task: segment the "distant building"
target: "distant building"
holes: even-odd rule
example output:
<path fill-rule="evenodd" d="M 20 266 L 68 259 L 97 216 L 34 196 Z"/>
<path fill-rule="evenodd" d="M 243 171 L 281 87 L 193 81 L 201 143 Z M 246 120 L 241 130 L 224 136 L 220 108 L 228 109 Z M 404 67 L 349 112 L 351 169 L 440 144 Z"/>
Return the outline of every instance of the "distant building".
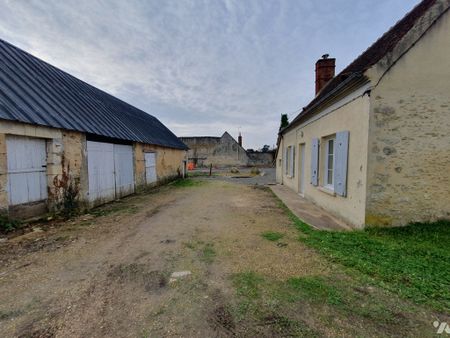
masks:
<path fill-rule="evenodd" d="M 372 225 L 385 226 L 401 225 L 416 221 L 431 221 L 450 216 L 450 0 L 424 0 L 339 74 L 334 76 L 335 60 L 325 55 L 316 64 L 316 96 L 290 124 L 279 133 L 277 160 L 277 181 L 359 228 Z"/>
<path fill-rule="evenodd" d="M 197 167 L 207 166 L 211 165 L 219 167 L 234 166 L 269 166 L 273 164 L 274 158 L 274 152 L 247 152 L 242 146 L 242 135 L 238 135 L 238 142 L 227 132 L 223 132 L 225 133 L 221 137 L 206 136 L 180 137 L 181 141 L 188 146 L 188 162 L 192 163 Z"/>

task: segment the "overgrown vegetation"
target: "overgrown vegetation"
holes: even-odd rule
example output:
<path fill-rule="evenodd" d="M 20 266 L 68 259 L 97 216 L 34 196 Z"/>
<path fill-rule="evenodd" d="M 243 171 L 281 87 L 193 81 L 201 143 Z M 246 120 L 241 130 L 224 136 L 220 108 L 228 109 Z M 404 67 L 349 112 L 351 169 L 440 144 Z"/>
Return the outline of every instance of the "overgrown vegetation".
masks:
<path fill-rule="evenodd" d="M 52 197 L 56 202 L 55 207 L 55 211 L 61 215 L 64 219 L 68 219 L 75 216 L 79 213 L 79 190 L 80 192 L 79 183 L 79 178 L 75 178 L 71 173 L 70 164 L 69 162 L 65 167 L 65 159 L 62 155 L 62 174 L 54 176 L 53 185 L 53 190 L 49 192 Z"/>
<path fill-rule="evenodd" d="M 398 228 L 369 228 L 360 231 L 340 232 L 316 231 L 295 216 L 280 200 L 279 206 L 286 211 L 297 229 L 302 233 L 299 239 L 303 242 L 319 251 L 333 261 L 341 264 L 356 272 L 366 280 L 412 301 L 429 305 L 439 311 L 450 311 L 450 251 L 448 243 L 450 242 L 450 221 L 440 221 L 433 223 L 418 223 Z"/>
<path fill-rule="evenodd" d="M 270 231 L 266 231 L 261 234 L 262 237 L 270 241 L 277 241 L 280 239 L 284 237 L 284 235 L 283 233 Z"/>
<path fill-rule="evenodd" d="M 7 233 L 17 229 L 21 226 L 22 223 L 19 220 L 11 219 L 8 215 L 4 214 L 0 214 L 0 233 Z"/>

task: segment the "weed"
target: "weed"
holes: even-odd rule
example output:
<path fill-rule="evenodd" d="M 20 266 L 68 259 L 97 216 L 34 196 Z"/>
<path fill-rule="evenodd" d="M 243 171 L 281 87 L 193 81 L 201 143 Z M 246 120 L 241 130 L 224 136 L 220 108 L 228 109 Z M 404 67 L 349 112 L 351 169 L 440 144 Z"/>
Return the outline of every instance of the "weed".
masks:
<path fill-rule="evenodd" d="M 4 311 L 0 311 L 0 321 L 5 320 L 6 320 L 17 317 L 23 314 L 24 312 L 24 311 L 19 309 L 19 310 Z"/>
<path fill-rule="evenodd" d="M 0 233 L 7 233 L 17 229 L 21 226 L 22 223 L 18 220 L 11 219 L 10 217 L 4 214 L 0 214 Z"/>
<path fill-rule="evenodd" d="M 189 187 L 193 187 L 202 185 L 205 183 L 204 181 L 187 178 L 188 179 L 178 179 L 168 184 L 171 186 L 179 188 Z"/>
<path fill-rule="evenodd" d="M 313 276 L 307 276 L 309 277 L 296 278 L 292 278 L 287 281 L 287 285 L 290 292 L 295 293 L 298 298 L 298 296 L 306 298 L 312 301 L 325 302 L 329 304 L 337 305 L 342 303 L 342 296 L 339 291 L 336 287 L 326 282 L 324 278 Z"/>
<path fill-rule="evenodd" d="M 216 255 L 216 253 L 213 247 L 213 244 L 207 243 L 203 248 L 201 252 L 201 260 L 207 263 L 212 263 Z"/>
<path fill-rule="evenodd" d="M 279 232 L 267 231 L 261 234 L 262 237 L 270 241 L 277 241 L 285 236 L 283 234 Z"/>
<path fill-rule="evenodd" d="M 237 290 L 237 294 L 242 297 L 248 299 L 255 299 L 259 298 L 261 294 L 259 289 L 264 282 L 264 278 L 254 272 L 244 272 L 242 273 L 238 273 L 233 276 L 233 283 Z"/>
<path fill-rule="evenodd" d="M 71 173 L 70 166 L 70 162 L 65 167 L 65 158 L 63 153 L 61 162 L 62 168 L 62 172 L 61 176 L 57 175 L 54 177 L 53 184 L 53 190 L 49 189 L 49 194 L 56 202 L 55 207 L 55 211 L 59 213 L 66 219 L 68 219 L 78 214 L 79 212 L 79 195 L 80 187 L 79 189 L 80 182 L 79 177 L 74 177 Z"/>

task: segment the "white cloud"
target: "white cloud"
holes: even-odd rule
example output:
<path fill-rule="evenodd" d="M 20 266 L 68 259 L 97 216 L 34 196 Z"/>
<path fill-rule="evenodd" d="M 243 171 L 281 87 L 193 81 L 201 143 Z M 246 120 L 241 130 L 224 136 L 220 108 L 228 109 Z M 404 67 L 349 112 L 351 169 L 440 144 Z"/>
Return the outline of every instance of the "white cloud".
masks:
<path fill-rule="evenodd" d="M 337 55 L 340 69 L 370 44 L 379 35 L 417 1 L 387 0 L 371 3 L 356 0 L 325 3 L 311 1 L 181 1 L 111 1 L 0 1 L 0 37 L 92 84 L 136 105 L 159 118 L 178 135 L 221 135 L 226 129 L 235 136 L 240 126 L 248 147 L 254 148 L 275 143 L 280 113 L 295 110 L 308 102 L 313 96 L 313 67 L 315 59 L 325 52 Z M 360 15 L 355 18 L 355 9 Z"/>

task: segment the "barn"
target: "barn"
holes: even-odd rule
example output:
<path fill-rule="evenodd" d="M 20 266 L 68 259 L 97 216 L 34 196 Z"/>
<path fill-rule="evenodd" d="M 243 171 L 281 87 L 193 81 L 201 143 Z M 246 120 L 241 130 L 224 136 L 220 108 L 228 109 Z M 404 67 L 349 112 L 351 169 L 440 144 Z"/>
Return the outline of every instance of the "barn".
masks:
<path fill-rule="evenodd" d="M 109 94 L 88 84 L 0 39 L 0 208 L 2 213 L 7 213 L 12 217 L 29 217 L 61 208 L 67 199 L 75 200 L 88 208 L 129 195 L 147 186 L 168 180 L 183 173 L 187 147 L 166 127 L 156 118 Z"/>

